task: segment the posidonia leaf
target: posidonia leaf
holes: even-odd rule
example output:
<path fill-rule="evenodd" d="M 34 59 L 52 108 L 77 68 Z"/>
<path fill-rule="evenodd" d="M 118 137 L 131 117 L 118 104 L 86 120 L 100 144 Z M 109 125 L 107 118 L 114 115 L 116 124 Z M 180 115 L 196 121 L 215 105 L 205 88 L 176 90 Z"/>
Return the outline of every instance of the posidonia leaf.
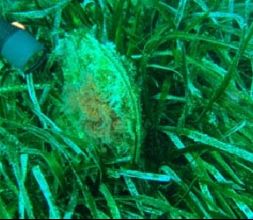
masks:
<path fill-rule="evenodd" d="M 171 176 L 167 175 L 158 174 L 152 173 L 148 173 L 135 170 L 127 170 L 123 169 L 119 170 L 114 170 L 110 169 L 112 170 L 108 170 L 108 174 L 113 177 L 117 178 L 121 176 L 125 177 L 129 177 L 141 179 L 146 180 L 162 182 L 170 182 L 171 180 Z"/>
<path fill-rule="evenodd" d="M 56 205 L 53 196 L 46 179 L 39 166 L 36 166 L 32 168 L 33 174 L 48 204 L 49 210 L 49 214 L 50 218 L 58 219 L 62 218 L 60 216 L 60 213 L 57 206 Z"/>
<path fill-rule="evenodd" d="M 112 218 L 117 219 L 121 219 L 121 215 L 116 203 L 113 197 L 113 196 L 106 185 L 105 184 L 101 184 L 99 190 L 100 188 L 100 191 L 103 195 L 105 198 L 107 202 L 107 204 L 110 210 Z"/>
<path fill-rule="evenodd" d="M 39 10 L 15 12 L 11 12 L 11 15 L 17 19 L 21 19 L 25 18 L 32 19 L 39 19 L 44 18 L 49 15 L 55 13 L 60 9 L 61 9 L 67 5 L 70 1 L 71 0 L 63 0 L 56 4 L 48 8 L 42 9 L 44 10 Z"/>
<path fill-rule="evenodd" d="M 196 142 L 198 142 L 212 147 L 216 150 L 228 153 L 250 162 L 253 163 L 253 153 L 250 152 L 231 144 L 225 143 L 215 138 L 209 136 L 200 132 L 184 128 L 178 128 L 170 126 L 164 126 L 159 128 L 165 133 L 170 132 L 174 132 L 177 134 L 186 136 Z"/>

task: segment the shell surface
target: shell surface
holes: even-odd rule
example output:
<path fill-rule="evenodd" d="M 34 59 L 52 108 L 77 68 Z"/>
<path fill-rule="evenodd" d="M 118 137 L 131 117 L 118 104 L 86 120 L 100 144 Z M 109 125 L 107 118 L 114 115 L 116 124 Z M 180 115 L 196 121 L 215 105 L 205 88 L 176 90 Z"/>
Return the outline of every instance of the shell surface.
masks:
<path fill-rule="evenodd" d="M 133 70 L 131 63 L 124 64 L 122 57 L 117 54 L 112 43 L 102 44 L 91 35 L 80 29 L 68 34 L 65 38 L 60 41 L 58 49 L 61 58 L 61 63 L 64 75 L 64 89 L 63 93 L 64 111 L 69 120 L 69 124 L 73 132 L 77 132 L 80 138 L 85 138 L 91 143 L 106 145 L 116 157 L 123 157 L 130 156 L 131 160 L 138 161 L 139 153 L 141 142 L 141 117 L 140 108 L 139 91 L 134 83 L 131 73 Z"/>

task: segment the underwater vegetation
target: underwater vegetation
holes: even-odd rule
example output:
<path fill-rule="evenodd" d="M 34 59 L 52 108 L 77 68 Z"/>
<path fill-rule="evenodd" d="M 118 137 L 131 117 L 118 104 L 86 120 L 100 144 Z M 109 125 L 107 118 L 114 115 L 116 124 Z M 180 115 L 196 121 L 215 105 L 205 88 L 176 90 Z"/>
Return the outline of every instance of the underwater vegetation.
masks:
<path fill-rule="evenodd" d="M 33 35 L 47 50 L 47 59 L 40 67 L 28 75 L 12 66 L 2 56 L 0 60 L 0 218 L 44 218 L 48 219 L 121 218 L 135 219 L 184 218 L 253 218 L 253 130 L 253 52 L 253 2 L 249 0 L 197 0 L 52 0 L 0 0 L 0 14 L 7 22 L 14 22 Z"/>

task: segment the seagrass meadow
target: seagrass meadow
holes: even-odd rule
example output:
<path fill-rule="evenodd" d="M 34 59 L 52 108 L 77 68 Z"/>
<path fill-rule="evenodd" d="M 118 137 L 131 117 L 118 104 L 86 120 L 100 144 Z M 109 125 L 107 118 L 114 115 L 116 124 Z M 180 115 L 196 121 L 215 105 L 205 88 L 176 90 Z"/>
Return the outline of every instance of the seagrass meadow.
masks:
<path fill-rule="evenodd" d="M 253 0 L 86 0 L 0 0 L 0 15 L 9 22 L 18 21 L 47 48 L 47 59 L 43 65 L 28 75 L 10 65 L 4 58 L 0 57 L 0 218 L 91 219 L 105 218 L 150 219 L 170 218 L 174 219 L 253 218 L 253 7 Z"/>

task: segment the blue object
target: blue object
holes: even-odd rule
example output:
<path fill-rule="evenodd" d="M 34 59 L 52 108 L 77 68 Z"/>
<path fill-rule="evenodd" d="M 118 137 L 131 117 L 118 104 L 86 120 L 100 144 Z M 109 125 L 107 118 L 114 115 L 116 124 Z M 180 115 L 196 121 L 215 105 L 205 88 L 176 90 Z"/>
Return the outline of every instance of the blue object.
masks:
<path fill-rule="evenodd" d="M 14 67 L 18 68 L 26 72 L 31 70 L 37 68 L 42 61 L 45 56 L 44 46 L 39 42 L 30 34 L 26 31 L 15 27 L 1 19 L 0 20 L 0 52 L 3 57 Z"/>

